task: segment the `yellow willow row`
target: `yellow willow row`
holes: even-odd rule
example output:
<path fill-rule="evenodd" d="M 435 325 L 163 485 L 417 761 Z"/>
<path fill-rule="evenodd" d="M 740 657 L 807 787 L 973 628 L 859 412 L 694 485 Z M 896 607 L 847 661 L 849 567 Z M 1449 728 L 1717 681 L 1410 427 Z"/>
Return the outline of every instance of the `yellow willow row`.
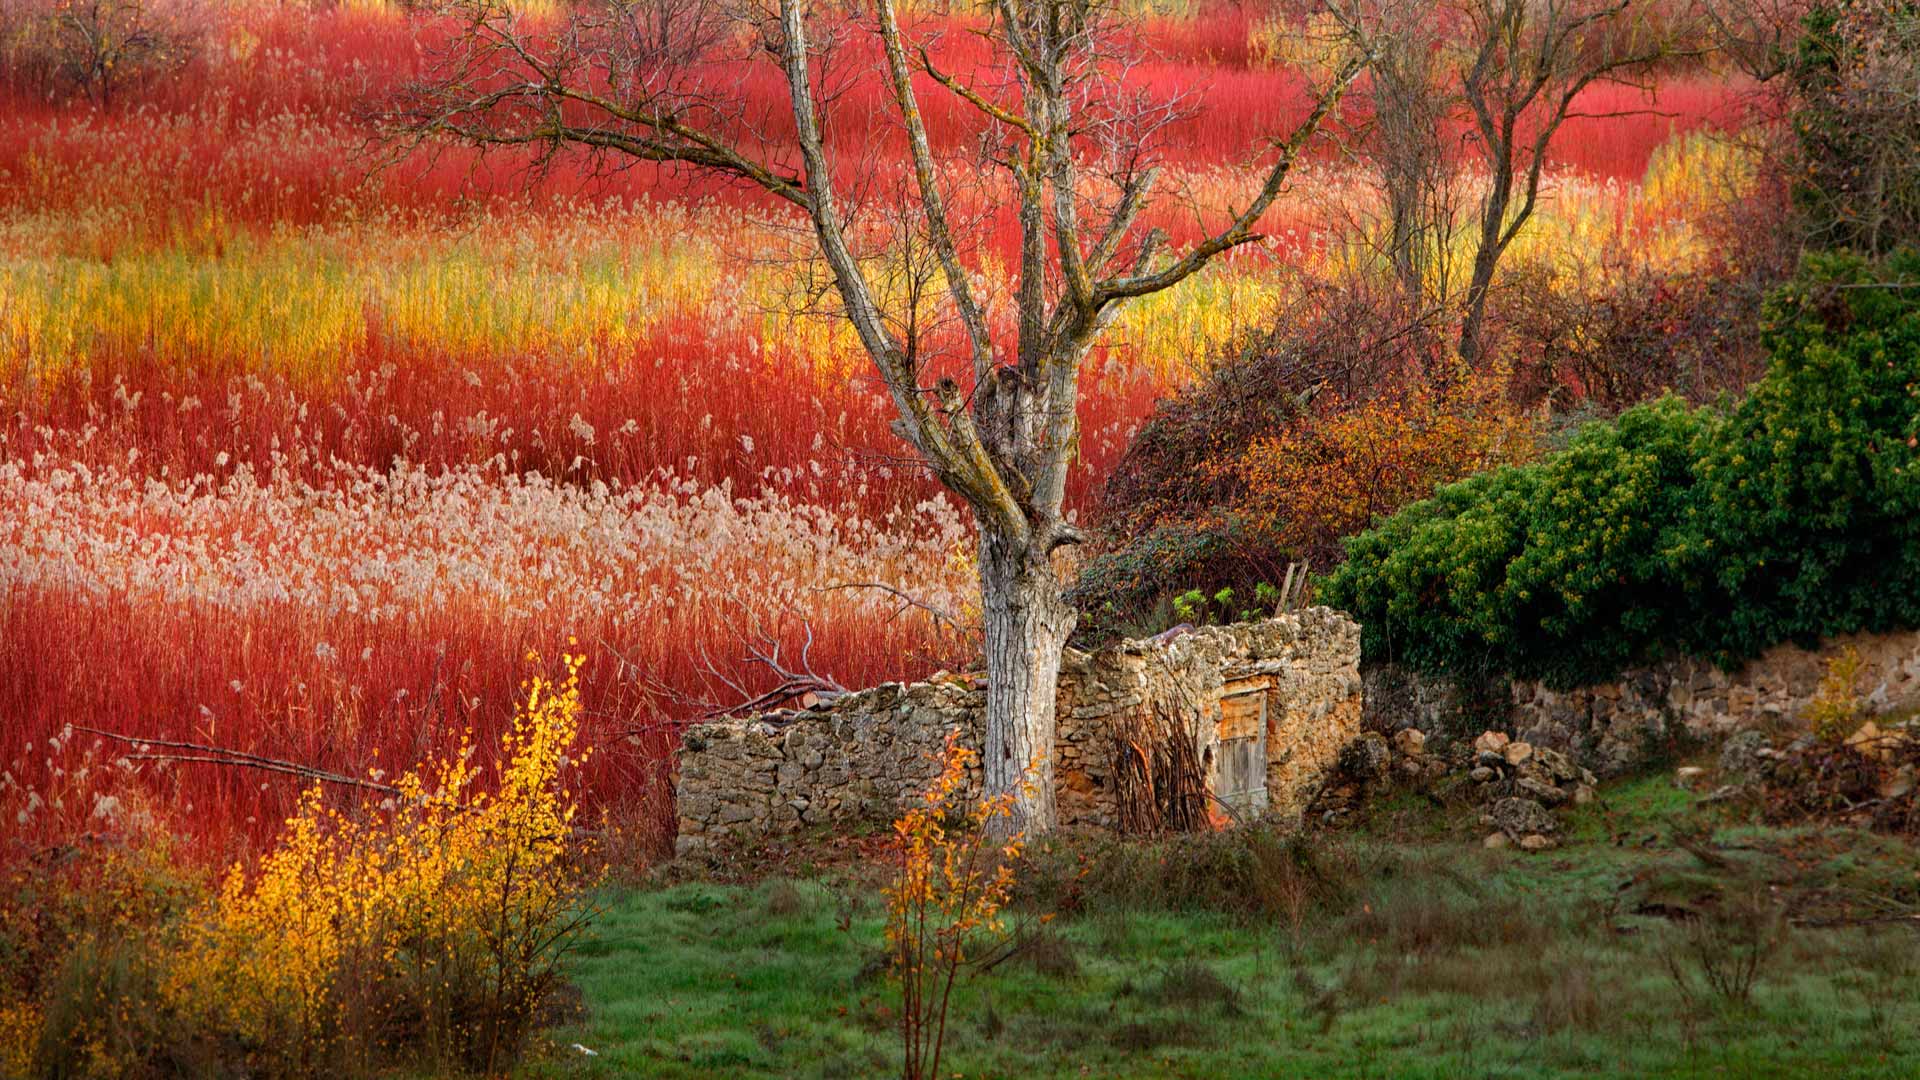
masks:
<path fill-rule="evenodd" d="M 588 363 L 645 342 L 664 319 L 680 314 L 716 337 L 727 331 L 750 343 L 777 341 L 820 373 L 842 374 L 861 354 L 842 319 L 797 316 L 817 282 L 789 234 L 734 208 L 649 202 L 490 214 L 449 229 L 447 222 L 384 218 L 262 233 L 232 224 L 216 207 L 185 218 L 164 245 L 93 258 L 86 253 L 116 226 L 114 214 L 26 215 L 0 221 L 0 370 L 44 378 L 108 351 L 145 351 L 168 360 L 324 378 L 379 334 L 385 341 L 446 356 L 525 355 Z M 1125 308 L 1115 326 L 1116 349 L 1162 378 L 1179 381 L 1220 344 L 1272 318 L 1288 301 L 1285 269 L 1325 261 L 1353 266 L 1375 258 L 1365 237 L 1380 221 L 1379 197 L 1358 173 L 1320 169 L 1302 174 L 1297 206 L 1309 216 L 1275 223 L 1276 251 L 1244 250 L 1195 283 Z M 1609 259 L 1682 271 L 1705 252 L 1691 218 L 1708 209 L 1705 191 L 1737 191 L 1749 181 L 1751 166 L 1729 145 L 1696 135 L 1676 139 L 1656 155 L 1642 185 L 1553 176 L 1510 257 L 1575 272 Z M 1186 172 L 1168 182 L 1198 209 L 1224 202 L 1245 183 L 1237 169 Z M 1010 282 L 1003 266 L 981 267 L 983 294 L 1003 319 L 1010 307 Z M 1448 245 L 1459 278 L 1471 256 L 1472 232 L 1463 221 Z M 904 290 L 907 274 L 885 274 L 880 276 Z"/>
<path fill-rule="evenodd" d="M 263 606 L 290 605 L 313 617 L 347 615 L 381 623 L 441 610 L 484 610 L 512 620 L 559 614 L 585 625 L 642 627 L 704 612 L 733 611 L 757 617 L 802 616 L 826 603 L 825 587 L 850 582 L 884 583 L 948 611 L 962 610 L 972 581 L 970 532 L 962 514 L 940 497 L 877 520 L 771 493 L 751 495 L 669 479 L 619 490 L 600 483 L 581 488 L 483 466 L 436 473 L 404 465 L 385 472 L 339 465 L 322 485 L 240 468 L 222 479 L 159 480 L 45 455 L 0 465 L 0 594 L 10 587 L 51 588 L 143 604 L 189 604 L 243 614 Z M 898 604 L 879 592 L 832 592 L 832 606 L 886 615 Z"/>
<path fill-rule="evenodd" d="M 375 225 L 276 231 L 266 236 L 228 228 L 216 246 L 204 236 L 156 250 L 126 253 L 111 259 L 10 254 L 0 261 L 0 361 L 38 377 L 84 363 L 101 349 L 150 350 L 164 359 L 224 363 L 238 369 L 323 375 L 365 345 L 374 331 L 401 345 L 453 355 L 537 354 L 563 356 L 630 347 L 672 313 L 699 312 L 728 291 L 714 246 L 738 216 L 724 211 L 692 212 L 672 205 L 631 210 L 587 208 L 563 218 L 487 217 L 460 231 Z M 223 228 L 210 216 L 199 227 L 205 233 Z M 14 248 L 27 228 L 15 223 Z"/>

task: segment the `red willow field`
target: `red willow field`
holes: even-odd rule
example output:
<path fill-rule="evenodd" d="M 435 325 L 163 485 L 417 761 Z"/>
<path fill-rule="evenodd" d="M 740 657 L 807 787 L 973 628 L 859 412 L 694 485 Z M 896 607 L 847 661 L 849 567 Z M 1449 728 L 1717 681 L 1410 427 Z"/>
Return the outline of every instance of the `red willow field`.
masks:
<path fill-rule="evenodd" d="M 189 67 L 104 111 L 11 88 L 0 108 L 0 749 L 8 828 L 32 840 L 90 828 L 137 805 L 159 810 L 206 853 L 224 856 L 263 838 L 291 809 L 300 781 L 249 767 L 145 760 L 139 749 L 80 729 L 224 748 L 353 776 L 395 770 L 473 734 L 491 743 L 522 680 L 575 637 L 588 657 L 584 679 L 592 806 L 653 845 L 667 838 L 666 773 L 679 722 L 770 677 L 744 656 L 766 634 L 850 687 L 969 663 L 972 644 L 868 583 L 901 589 L 965 622 L 972 578 L 970 527 L 886 432 L 888 405 L 841 328 L 786 312 L 793 268 L 744 256 L 780 246 L 765 203 L 741 189 L 645 166 L 607 173 L 569 157 L 532 176 L 525 161 L 449 150 L 381 168 L 368 111 L 417 70 L 431 27 L 379 8 L 315 11 L 232 8 L 206 25 Z M 1277 307 L 1278 270 L 1326 246 L 1319 214 L 1351 182 L 1328 153 L 1267 223 L 1275 243 L 1233 260 L 1186 296 L 1121 324 L 1086 397 L 1074 503 L 1083 507 L 1155 400 L 1179 386 L 1208 348 Z M 1287 128 L 1305 108 L 1301 75 L 1264 62 L 1252 8 L 1141 21 L 1148 58 L 1133 74 L 1151 92 L 1184 95 L 1188 113 L 1165 132 L 1161 154 L 1201 211 L 1232 200 L 1261 137 Z M 1662 228 L 1669 212 L 1641 197 L 1639 183 L 1676 134 L 1734 117 L 1737 97 L 1723 78 L 1677 74 L 1653 95 L 1598 87 L 1555 144 L 1565 229 L 1596 228 L 1616 242 Z M 928 115 L 936 140 L 965 137 L 969 113 L 946 101 Z M 961 67 L 982 62 L 960 22 L 944 25 L 943 57 Z M 848 90 L 855 116 L 881 108 L 878 79 Z M 1197 225 L 1186 210 L 1157 220 L 1178 241 Z M 777 86 L 755 86 L 756 108 L 778 116 Z M 980 213 L 980 227 L 1011 238 L 1012 222 Z"/>

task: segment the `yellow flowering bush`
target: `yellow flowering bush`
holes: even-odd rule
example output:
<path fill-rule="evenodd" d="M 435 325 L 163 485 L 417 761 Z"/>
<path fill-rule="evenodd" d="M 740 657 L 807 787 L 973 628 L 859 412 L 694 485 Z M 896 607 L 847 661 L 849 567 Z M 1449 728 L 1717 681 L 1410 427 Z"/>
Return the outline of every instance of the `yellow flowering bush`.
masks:
<path fill-rule="evenodd" d="M 532 679 L 511 729 L 503 736 L 497 788 L 481 791 L 473 746 L 400 776 L 389 800 L 356 816 L 327 806 L 317 788 L 308 792 L 278 845 L 250 875 L 237 868 L 187 931 L 162 988 L 169 1006 L 202 1030 L 235 1038 L 267 1068 L 304 1072 L 413 1054 L 490 1071 L 513 1056 L 559 977 L 557 965 L 581 926 L 580 893 L 591 877 L 574 834 L 575 800 L 565 778 L 589 753 L 577 748 L 580 657 L 569 655 L 563 682 Z"/>

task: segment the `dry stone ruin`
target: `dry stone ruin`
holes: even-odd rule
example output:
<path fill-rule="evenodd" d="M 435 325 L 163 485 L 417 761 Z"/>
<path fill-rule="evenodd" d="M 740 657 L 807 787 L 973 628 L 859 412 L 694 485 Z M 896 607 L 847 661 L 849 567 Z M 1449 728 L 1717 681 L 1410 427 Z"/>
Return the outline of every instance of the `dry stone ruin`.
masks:
<path fill-rule="evenodd" d="M 1534 746 L 1561 750 L 1602 775 L 1624 773 L 1642 765 L 1659 747 L 1678 739 L 1711 743 L 1743 730 L 1798 723 L 1819 695 L 1831 663 L 1850 656 L 1856 667 L 1852 690 L 1866 716 L 1907 715 L 1920 708 L 1920 632 L 1904 631 L 1882 634 L 1856 634 L 1833 639 L 1811 649 L 1789 643 L 1775 646 L 1731 673 L 1702 658 L 1681 657 L 1625 673 L 1616 681 L 1560 692 L 1536 682 L 1516 681 L 1506 686 L 1493 714 L 1469 709 L 1451 684 L 1383 665 L 1368 670 L 1367 728 L 1382 731 L 1413 729 L 1435 734 L 1470 735 L 1487 726 L 1495 726 Z"/>
<path fill-rule="evenodd" d="M 1068 649 L 1059 685 L 1056 790 L 1061 825 L 1144 833 L 1265 816 L 1296 823 L 1361 725 L 1363 691 L 1358 624 L 1331 609 L 1309 608 L 1255 623 L 1192 629 L 1088 652 Z M 686 731 L 678 758 L 678 852 L 705 852 L 717 843 L 853 822 L 889 820 L 935 776 L 949 731 L 975 750 L 980 746 L 985 704 L 983 676 L 941 674 L 919 684 L 885 684 L 811 708 L 703 723 Z"/>

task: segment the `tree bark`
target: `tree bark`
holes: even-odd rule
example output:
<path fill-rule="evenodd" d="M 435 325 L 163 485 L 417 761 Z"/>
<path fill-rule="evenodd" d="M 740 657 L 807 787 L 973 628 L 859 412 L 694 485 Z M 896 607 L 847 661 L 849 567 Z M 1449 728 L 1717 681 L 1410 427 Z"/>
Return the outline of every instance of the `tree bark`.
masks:
<path fill-rule="evenodd" d="M 988 683 L 986 721 L 982 752 L 985 792 L 1012 795 L 1012 815 L 1001 821 L 1007 834 L 1039 835 L 1058 823 L 1054 781 L 1057 682 L 1063 651 L 1078 616 L 1065 601 L 1048 552 L 996 532 L 982 522 L 979 559 Z"/>

